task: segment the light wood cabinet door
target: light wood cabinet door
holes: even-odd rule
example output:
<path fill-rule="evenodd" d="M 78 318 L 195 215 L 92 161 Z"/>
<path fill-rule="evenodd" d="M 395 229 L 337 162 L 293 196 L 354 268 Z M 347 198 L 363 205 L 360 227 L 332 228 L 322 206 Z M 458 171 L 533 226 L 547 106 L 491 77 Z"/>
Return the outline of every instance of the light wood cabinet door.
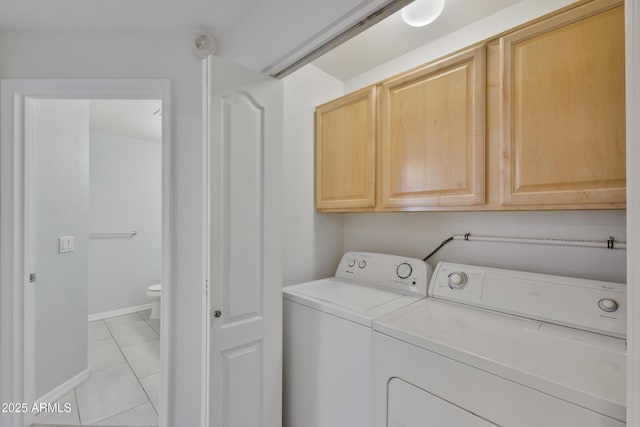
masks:
<path fill-rule="evenodd" d="M 621 207 L 625 200 L 625 122 L 624 13 L 620 1 L 597 0 L 500 38 L 502 68 L 501 125 L 501 204 L 506 205 L 562 205 L 616 203 Z"/>
<path fill-rule="evenodd" d="M 438 206 L 456 206 L 484 204 L 485 102 L 485 47 L 481 46 L 450 57 L 444 60 L 396 77 L 381 84 L 379 93 L 380 99 L 379 129 L 380 147 L 380 174 L 381 204 L 383 209 L 397 210 Z"/>
<path fill-rule="evenodd" d="M 369 87 L 324 104 L 316 108 L 316 172 L 316 207 L 319 211 L 323 209 L 358 210 L 371 210 L 375 205 L 375 166 L 376 152 L 375 129 L 375 87 Z"/>

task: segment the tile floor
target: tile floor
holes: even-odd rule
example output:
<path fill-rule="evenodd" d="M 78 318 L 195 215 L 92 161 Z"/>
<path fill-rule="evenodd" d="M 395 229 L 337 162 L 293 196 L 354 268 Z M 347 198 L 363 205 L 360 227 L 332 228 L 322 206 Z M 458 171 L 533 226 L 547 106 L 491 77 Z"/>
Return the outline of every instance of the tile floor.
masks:
<path fill-rule="evenodd" d="M 88 357 L 90 378 L 58 401 L 62 404 L 71 402 L 72 413 L 41 413 L 34 418 L 37 424 L 100 425 L 152 426 L 158 424 L 159 362 L 159 343 L 160 321 L 149 319 L 150 310 L 88 323 Z"/>

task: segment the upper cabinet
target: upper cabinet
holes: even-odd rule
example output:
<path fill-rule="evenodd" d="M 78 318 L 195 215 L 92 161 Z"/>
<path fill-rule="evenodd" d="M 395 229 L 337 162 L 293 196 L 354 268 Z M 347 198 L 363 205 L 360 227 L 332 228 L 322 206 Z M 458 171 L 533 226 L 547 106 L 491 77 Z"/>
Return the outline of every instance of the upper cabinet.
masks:
<path fill-rule="evenodd" d="M 506 205 L 557 205 L 625 203 L 625 81 L 624 58 L 624 13 L 619 1 L 595 1 L 500 38 L 501 62 L 501 132 L 501 204 Z"/>
<path fill-rule="evenodd" d="M 485 46 L 481 46 L 383 82 L 379 88 L 379 112 L 378 123 L 380 170 L 378 174 L 379 180 L 381 208 L 395 208 L 429 206 L 453 206 L 484 204 L 485 102 Z"/>
<path fill-rule="evenodd" d="M 315 149 L 316 163 L 315 177 L 316 187 L 316 208 L 329 210 L 340 209 L 362 209 L 373 208 L 375 204 L 375 162 L 376 156 L 375 133 L 375 87 L 370 87 L 329 102 L 316 108 L 315 122 L 316 130 L 316 145 Z"/>
<path fill-rule="evenodd" d="M 622 0 L 594 0 L 571 7 L 468 49 L 445 57 L 318 107 L 316 111 L 316 208 L 327 211 L 477 210 L 598 209 L 625 208 L 626 191 L 625 122 L 624 12 Z"/>

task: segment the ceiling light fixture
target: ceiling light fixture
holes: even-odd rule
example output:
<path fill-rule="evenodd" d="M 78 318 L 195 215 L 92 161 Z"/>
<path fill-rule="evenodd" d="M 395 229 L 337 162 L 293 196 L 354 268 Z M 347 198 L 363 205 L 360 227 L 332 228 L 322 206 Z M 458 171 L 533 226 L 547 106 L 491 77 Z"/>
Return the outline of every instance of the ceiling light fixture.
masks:
<path fill-rule="evenodd" d="M 442 13 L 444 6 L 444 0 L 416 0 L 411 3 L 402 9 L 401 15 L 405 23 L 411 26 L 418 27 L 425 26 L 432 22 Z"/>

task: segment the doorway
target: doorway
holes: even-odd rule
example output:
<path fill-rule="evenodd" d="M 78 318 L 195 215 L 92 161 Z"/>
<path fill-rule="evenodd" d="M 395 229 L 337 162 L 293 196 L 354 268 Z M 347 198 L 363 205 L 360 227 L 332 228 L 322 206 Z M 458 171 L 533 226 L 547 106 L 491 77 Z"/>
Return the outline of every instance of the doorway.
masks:
<path fill-rule="evenodd" d="M 35 396 L 38 402 L 55 404 L 34 416 L 38 424 L 92 424 L 107 422 L 111 425 L 132 425 L 141 420 L 146 425 L 158 425 L 160 310 L 150 311 L 160 300 L 160 291 L 150 290 L 160 286 L 161 100 L 83 100 L 26 98 L 26 143 L 34 145 L 35 241 L 35 270 L 37 274 L 35 289 Z"/>
<path fill-rule="evenodd" d="M 41 424 L 124 425 L 166 425 L 162 395 L 166 388 L 168 344 L 167 328 L 170 297 L 169 232 L 169 113 L 168 83 L 161 80 L 129 81 L 121 80 L 17 81 L 4 80 L 3 85 L 3 107 L 12 106 L 15 139 L 11 148 L 15 155 L 14 194 L 21 196 L 20 213 L 13 225 L 25 234 L 16 234 L 14 259 L 12 308 L 15 334 L 11 343 L 16 356 L 24 361 L 13 377 L 14 386 L 23 385 L 23 400 L 30 409 L 17 416 L 15 426 L 27 426 L 34 422 Z M 157 138 L 144 137 L 131 129 L 143 119 L 130 117 L 129 134 L 115 125 L 125 116 L 133 116 L 134 105 L 146 111 L 156 128 Z M 147 287 L 162 283 L 162 296 Z M 163 320 L 150 312 L 153 304 Z M 3 140 L 4 155 L 8 147 Z"/>

